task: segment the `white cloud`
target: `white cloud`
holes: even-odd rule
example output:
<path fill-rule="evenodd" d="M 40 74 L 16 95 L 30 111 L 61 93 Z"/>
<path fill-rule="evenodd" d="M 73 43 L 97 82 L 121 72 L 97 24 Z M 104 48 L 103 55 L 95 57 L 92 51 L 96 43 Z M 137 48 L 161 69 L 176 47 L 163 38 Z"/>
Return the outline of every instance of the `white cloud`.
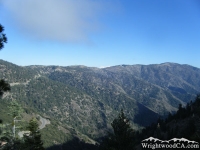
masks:
<path fill-rule="evenodd" d="M 53 40 L 65 42 L 88 42 L 88 35 L 92 32 L 97 31 L 101 25 L 100 24 L 99 19 L 104 13 L 109 12 L 108 9 L 111 9 L 111 3 L 104 0 L 2 0 L 1 2 L 5 7 L 11 14 L 16 22 L 17 22 L 17 26 L 21 29 L 24 34 L 34 37 L 38 39 L 47 40 Z"/>

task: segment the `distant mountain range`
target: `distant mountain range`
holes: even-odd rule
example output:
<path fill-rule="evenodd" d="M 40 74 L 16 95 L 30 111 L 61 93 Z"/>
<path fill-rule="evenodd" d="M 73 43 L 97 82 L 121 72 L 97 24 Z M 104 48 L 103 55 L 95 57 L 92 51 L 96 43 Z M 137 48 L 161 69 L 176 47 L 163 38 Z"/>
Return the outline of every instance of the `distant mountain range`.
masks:
<path fill-rule="evenodd" d="M 200 90 L 200 69 L 192 66 L 173 63 L 169 63 L 146 65 L 121 65 L 104 68 L 100 68 L 81 66 L 69 66 L 65 67 L 59 66 L 41 66 L 35 65 L 22 67 L 0 59 L 0 79 L 4 79 L 10 83 L 12 92 L 4 94 L 3 100 L 15 99 L 20 102 L 27 112 L 32 111 L 32 110 L 48 118 L 57 120 L 62 125 L 67 124 L 69 128 L 73 128 L 77 131 L 93 139 L 105 134 L 105 131 L 109 128 L 112 121 L 118 114 L 122 108 L 127 116 L 128 116 L 135 127 L 142 126 L 146 126 L 157 120 L 159 116 L 166 116 L 169 112 L 174 113 L 177 109 L 179 104 L 184 105 L 192 100 Z"/>

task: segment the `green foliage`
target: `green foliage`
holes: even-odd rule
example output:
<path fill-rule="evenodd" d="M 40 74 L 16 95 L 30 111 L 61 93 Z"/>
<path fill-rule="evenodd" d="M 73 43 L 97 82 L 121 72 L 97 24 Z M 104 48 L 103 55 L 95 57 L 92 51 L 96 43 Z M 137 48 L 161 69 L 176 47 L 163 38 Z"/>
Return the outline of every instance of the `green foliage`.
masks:
<path fill-rule="evenodd" d="M 51 124 L 48 125 L 40 131 L 42 135 L 41 139 L 42 139 L 43 142 L 44 140 L 44 146 L 45 148 L 55 145 L 63 143 L 70 140 L 71 138 L 72 140 L 72 136 L 70 132 L 64 128 L 61 129 L 63 130 L 59 130 L 60 126 L 58 126 L 58 122 L 57 122 L 53 120 L 51 120 Z"/>
<path fill-rule="evenodd" d="M 17 116 L 18 118 L 21 117 L 21 114 L 23 111 L 22 107 L 15 101 L 11 101 L 13 102 L 10 102 L 8 108 L 9 114 L 12 118 L 12 123 L 8 124 L 2 124 L 2 132 L 1 137 L 0 135 L 2 141 L 6 142 L 6 143 L 3 147 L 2 149 L 5 150 L 13 150 L 11 149 L 16 150 L 14 149 L 18 150 L 18 149 L 20 150 L 22 145 L 21 140 L 19 140 L 19 139 L 15 137 L 16 131 L 16 127 L 15 125 Z"/>
<path fill-rule="evenodd" d="M 112 121 L 120 108 L 123 108 L 130 119 L 131 122 L 135 122 L 141 124 L 143 120 L 146 125 L 157 117 L 152 117 L 155 112 L 160 110 L 164 112 L 166 111 L 164 107 L 154 108 L 155 101 L 160 103 L 158 99 L 164 101 L 163 97 L 165 97 L 167 101 L 168 111 L 177 106 L 180 100 L 186 102 L 185 96 L 192 97 L 195 92 L 189 92 L 187 95 L 182 89 L 172 88 L 168 90 L 159 87 L 160 85 L 166 86 L 165 78 L 158 69 L 154 68 L 155 73 L 149 71 L 145 72 L 138 66 L 145 75 L 141 74 L 136 77 L 134 75 L 140 72 L 135 72 L 134 66 L 122 66 L 128 70 L 121 69 L 117 67 L 113 67 L 105 69 L 90 68 L 84 67 L 70 67 L 48 66 L 34 66 L 22 67 L 0 60 L 0 67 L 1 71 L 0 78 L 5 78 L 12 85 L 12 93 L 5 95 L 4 100 L 17 99 L 20 104 L 25 108 L 25 112 L 30 114 L 34 112 L 47 116 L 58 123 L 59 121 L 59 126 L 52 123 L 43 129 L 41 131 L 45 147 L 54 144 L 59 144 L 63 143 L 67 140 L 69 140 L 68 136 L 77 135 L 78 132 L 88 136 L 93 139 L 104 134 L 107 128 L 108 122 Z M 165 124 L 175 120 L 180 120 L 189 117 L 185 114 L 191 113 L 191 105 L 189 104 L 186 108 L 182 108 L 176 116 L 172 115 L 166 122 L 162 121 L 160 125 L 161 132 L 170 132 L 173 130 L 175 136 L 175 129 L 171 129 Z M 147 133 L 145 136 L 153 135 L 156 129 L 156 125 L 149 128 L 154 131 L 145 131 Z M 74 131 L 66 132 L 59 127 L 65 124 L 69 126 L 64 129 L 68 130 L 71 126 Z M 2 118 L 5 123 L 7 117 L 1 113 Z M 170 75 L 169 78 L 176 84 L 174 77 Z M 141 80 L 145 78 L 149 79 L 147 83 Z M 4 103 L 1 103 L 0 108 L 3 108 Z M 0 112 L 7 114 L 5 111 L 0 110 Z M 153 110 L 151 115 L 149 108 Z M 197 108 L 195 114 L 199 114 Z M 198 85 L 194 87 L 198 90 Z M 182 81 L 179 85 L 183 85 Z M 153 79 L 149 78 L 150 75 Z M 140 112 L 146 112 L 143 114 Z M 175 93 L 174 95 L 171 91 Z"/>
<path fill-rule="evenodd" d="M 8 107 L 9 112 L 9 116 L 10 114 L 13 118 L 20 117 L 21 117 L 21 112 L 22 114 L 23 110 L 21 106 L 18 102 L 14 100 L 15 101 L 11 101 Z"/>
<path fill-rule="evenodd" d="M 2 100 L 4 99 L 0 99 L 0 118 L 2 121 L 4 123 L 12 121 L 12 117 L 9 115 L 8 114 L 8 105 L 9 105 L 8 101 Z"/>
<path fill-rule="evenodd" d="M 30 132 L 30 134 L 28 135 L 24 134 L 24 150 L 44 150 L 43 143 L 41 139 L 41 135 L 39 130 L 39 126 L 37 122 L 36 118 L 32 118 L 29 123 L 28 127 L 27 128 Z"/>
<path fill-rule="evenodd" d="M 196 97 L 193 108 L 193 112 L 196 113 L 200 118 L 200 95 L 199 93 Z"/>
<path fill-rule="evenodd" d="M 29 122 L 29 126 L 26 128 L 32 133 L 30 134 L 34 134 L 38 132 L 39 128 L 39 126 L 36 118 L 32 118 Z"/>
<path fill-rule="evenodd" d="M 200 95 L 197 95 L 195 101 L 193 102 L 187 103 L 186 107 L 184 107 L 180 104 L 178 108 L 178 111 L 174 114 L 169 113 L 168 118 L 164 119 L 159 118 L 157 122 L 152 124 L 152 125 L 145 128 L 139 133 L 139 132 L 136 134 L 137 144 L 140 144 L 141 141 L 149 137 L 154 137 L 158 138 L 162 140 L 168 140 L 176 137 L 177 138 L 185 138 L 199 142 L 200 140 L 200 119 L 199 115 L 200 105 Z"/>
<path fill-rule="evenodd" d="M 86 143 L 78 138 L 76 137 L 72 139 L 71 139 L 64 143 L 60 145 L 55 145 L 48 148 L 46 149 L 49 150 L 62 150 L 60 149 L 65 150 L 98 150 L 98 146 L 96 145 L 91 144 L 87 143 Z"/>
<path fill-rule="evenodd" d="M 21 82 L 28 83 L 29 80 L 35 77 L 36 74 L 37 76 L 37 73 L 35 71 L 28 68 L 23 67 L 19 66 L 16 65 L 3 60 L 0 60 L 1 67 L 0 65 L 1 72 L 0 77 L 0 78 L 5 79 L 10 83 L 19 83 Z"/>
<path fill-rule="evenodd" d="M 9 139 L 13 139 L 13 135 L 12 130 L 10 125 L 1 123 L 0 126 L 0 141 L 9 141 Z"/>
<path fill-rule="evenodd" d="M 10 91 L 10 86 L 5 80 L 1 79 L 0 82 L 0 97 L 2 97 L 4 92 L 6 92 Z"/>
<path fill-rule="evenodd" d="M 21 139 L 10 139 L 7 144 L 3 145 L 1 148 L 1 150 L 24 150 L 24 149 L 23 145 L 24 147 L 23 142 Z"/>
<path fill-rule="evenodd" d="M 101 144 L 100 149 L 105 150 L 133 150 L 134 144 L 135 143 L 134 138 L 134 132 L 130 125 L 129 119 L 125 116 L 123 110 L 121 110 L 121 112 L 118 117 L 119 118 L 114 119 L 114 120 L 111 124 L 111 125 L 113 129 L 113 134 L 111 133 L 110 132 L 108 136 Z"/>
<path fill-rule="evenodd" d="M 3 48 L 5 43 L 7 43 L 7 38 L 5 34 L 3 33 L 4 29 L 4 28 L 0 23 L 0 50 Z"/>

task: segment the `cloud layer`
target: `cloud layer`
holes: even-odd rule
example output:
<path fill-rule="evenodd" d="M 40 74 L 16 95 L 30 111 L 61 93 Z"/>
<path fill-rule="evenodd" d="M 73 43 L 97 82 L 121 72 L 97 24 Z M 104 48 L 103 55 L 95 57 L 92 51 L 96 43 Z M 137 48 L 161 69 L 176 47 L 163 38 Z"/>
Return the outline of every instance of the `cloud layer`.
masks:
<path fill-rule="evenodd" d="M 18 27 L 24 31 L 22 32 L 35 38 L 45 40 L 54 40 L 64 42 L 88 42 L 88 35 L 92 32 L 97 31 L 101 25 L 100 26 L 99 18 L 105 13 L 108 8 L 108 2 L 101 0 L 19 0 L 15 1 L 11 0 L 2 0 L 4 7 L 9 11 L 16 22 Z"/>

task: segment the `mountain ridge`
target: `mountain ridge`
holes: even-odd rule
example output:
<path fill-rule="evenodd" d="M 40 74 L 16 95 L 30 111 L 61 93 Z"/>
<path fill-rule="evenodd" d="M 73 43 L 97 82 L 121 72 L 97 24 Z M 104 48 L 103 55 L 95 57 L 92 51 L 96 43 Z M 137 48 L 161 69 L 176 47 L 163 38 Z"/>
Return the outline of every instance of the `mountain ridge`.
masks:
<path fill-rule="evenodd" d="M 3 97 L 3 100 L 8 100 L 15 99 L 28 108 L 32 108 L 40 114 L 59 121 L 62 125 L 66 124 L 72 127 L 76 130 L 84 134 L 93 139 L 103 136 L 110 127 L 110 123 L 123 108 L 125 112 L 135 128 L 139 126 L 146 126 L 157 120 L 159 116 L 163 117 L 168 115 L 168 112 L 176 112 L 179 104 L 186 105 L 186 103 L 193 99 L 200 90 L 200 69 L 189 65 L 182 65 L 175 63 L 170 63 L 147 65 L 123 65 L 104 68 L 99 68 L 83 66 L 53 66 L 55 65 L 48 66 L 34 65 L 22 67 L 2 60 L 0 60 L 0 78 L 4 79 L 11 84 L 11 92 Z"/>

